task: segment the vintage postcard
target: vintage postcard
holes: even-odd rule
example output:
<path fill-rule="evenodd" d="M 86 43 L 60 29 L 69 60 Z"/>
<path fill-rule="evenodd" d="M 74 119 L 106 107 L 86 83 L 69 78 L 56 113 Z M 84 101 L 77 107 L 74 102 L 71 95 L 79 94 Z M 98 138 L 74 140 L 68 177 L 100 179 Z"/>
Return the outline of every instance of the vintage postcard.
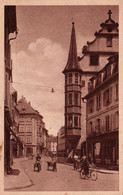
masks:
<path fill-rule="evenodd" d="M 123 7 L 121 1 L 87 1 L 82 0 L 74 1 L 25 1 L 16 1 L 3 1 L 0 7 L 1 25 L 1 32 L 0 76 L 1 80 L 0 85 L 1 91 L 0 100 L 0 125 L 1 129 L 0 146 L 0 190 L 1 194 L 12 193 L 32 194 L 36 193 L 45 194 L 62 194 L 66 195 L 73 194 L 123 194 L 122 177 L 123 160 L 122 106 L 122 31 L 123 27 L 122 18 Z"/>

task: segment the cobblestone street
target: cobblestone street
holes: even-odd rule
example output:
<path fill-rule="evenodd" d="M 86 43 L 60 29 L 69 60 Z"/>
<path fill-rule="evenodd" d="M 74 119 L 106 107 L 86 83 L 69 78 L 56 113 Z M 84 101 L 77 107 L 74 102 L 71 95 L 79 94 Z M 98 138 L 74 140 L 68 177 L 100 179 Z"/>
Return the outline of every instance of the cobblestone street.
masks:
<path fill-rule="evenodd" d="M 46 160 L 47 162 L 47 157 L 43 157 L 42 160 L 42 168 L 41 172 L 34 172 L 33 168 L 34 162 L 34 160 L 27 160 L 22 162 L 21 165 L 25 170 L 30 179 L 33 181 L 34 185 L 31 186 L 31 187 L 20 189 L 18 190 L 29 191 L 93 191 L 118 191 L 118 180 L 119 174 L 110 174 L 98 173 L 98 179 L 95 181 L 90 180 L 92 179 L 81 179 L 78 171 L 74 171 L 72 166 L 61 164 L 57 164 L 57 172 L 53 172 L 52 170 L 47 170 L 47 165 Z"/>

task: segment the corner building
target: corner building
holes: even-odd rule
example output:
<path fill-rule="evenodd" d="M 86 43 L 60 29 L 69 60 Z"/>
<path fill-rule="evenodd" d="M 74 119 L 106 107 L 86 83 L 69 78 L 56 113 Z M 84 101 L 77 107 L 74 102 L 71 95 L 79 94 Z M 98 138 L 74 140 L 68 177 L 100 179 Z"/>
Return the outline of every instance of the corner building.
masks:
<path fill-rule="evenodd" d="M 102 69 L 96 75 L 90 79 L 89 84 L 89 92 L 85 97 L 87 100 L 87 151 L 87 155 L 93 159 L 94 163 L 98 164 L 114 166 L 118 166 L 119 162 L 119 151 L 118 153 L 119 147 L 118 148 L 119 142 L 119 135 L 119 103 L 118 96 L 119 98 L 118 91 L 118 55 L 114 55 L 109 58 L 109 63 Z"/>
<path fill-rule="evenodd" d="M 108 12 L 108 18 L 104 23 L 100 24 L 101 28 L 99 31 L 94 33 L 95 37 L 95 38 L 92 42 L 88 42 L 87 40 L 87 45 L 83 47 L 83 52 L 82 50 L 83 56 L 79 58 L 80 68 L 81 66 L 82 72 L 82 87 L 81 91 L 82 95 L 82 99 L 88 92 L 88 82 L 91 77 L 92 77 L 106 65 L 108 61 L 106 60 L 111 56 L 117 54 L 117 53 L 119 50 L 119 40 L 118 23 L 117 23 L 112 19 L 111 15 L 112 13 L 110 9 Z M 81 137 L 86 138 L 86 103 L 82 101 L 81 104 L 82 109 L 81 110 L 81 126 L 82 130 L 81 133 Z"/>

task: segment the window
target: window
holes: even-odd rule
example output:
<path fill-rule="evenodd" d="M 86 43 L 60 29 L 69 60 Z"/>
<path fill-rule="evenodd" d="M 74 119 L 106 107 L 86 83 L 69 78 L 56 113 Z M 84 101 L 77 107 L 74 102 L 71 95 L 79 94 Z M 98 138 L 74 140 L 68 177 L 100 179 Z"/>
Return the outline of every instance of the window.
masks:
<path fill-rule="evenodd" d="M 67 83 L 67 75 L 65 75 L 65 86 Z"/>
<path fill-rule="evenodd" d="M 88 112 L 90 113 L 94 112 L 94 99 L 91 99 L 88 103 Z"/>
<path fill-rule="evenodd" d="M 78 84 L 78 73 L 75 73 L 75 83 Z"/>
<path fill-rule="evenodd" d="M 109 36 L 107 38 L 107 47 L 112 47 L 112 38 L 113 37 Z"/>
<path fill-rule="evenodd" d="M 98 111 L 101 107 L 101 94 L 99 94 L 98 96 L 97 94 L 96 101 L 96 107 Z"/>
<path fill-rule="evenodd" d="M 99 56 L 95 54 L 96 55 L 90 55 L 90 64 L 91 66 L 95 66 L 99 65 Z"/>
<path fill-rule="evenodd" d="M 74 118 L 74 126 L 77 127 L 78 127 L 78 117 L 76 115 Z"/>
<path fill-rule="evenodd" d="M 78 93 L 74 93 L 74 99 L 75 105 L 78 105 Z"/>
<path fill-rule="evenodd" d="M 97 119 L 97 121 L 96 132 L 100 132 L 100 119 Z"/>
<path fill-rule="evenodd" d="M 71 127 L 72 127 L 72 122 L 73 124 L 72 119 L 72 115 L 71 115 L 69 116 L 68 117 L 68 126 Z"/>
<path fill-rule="evenodd" d="M 72 82 L 72 73 L 69 73 L 69 84 L 73 83 Z"/>
<path fill-rule="evenodd" d="M 24 132 L 24 126 L 19 126 L 19 132 Z"/>
<path fill-rule="evenodd" d="M 72 93 L 70 93 L 69 96 L 69 105 L 72 105 Z"/>
<path fill-rule="evenodd" d="M 106 126 L 106 131 L 112 130 L 111 129 L 111 116 L 107 115 L 105 118 L 106 120 L 106 124 L 105 122 Z"/>
<path fill-rule="evenodd" d="M 104 106 L 105 106 L 109 105 L 112 101 L 112 87 L 104 91 L 103 96 L 103 100 Z"/>
<path fill-rule="evenodd" d="M 26 141 L 27 143 L 31 143 L 31 137 L 26 137 Z"/>
<path fill-rule="evenodd" d="M 26 126 L 26 132 L 31 132 L 31 125 L 27 125 L 29 126 Z"/>

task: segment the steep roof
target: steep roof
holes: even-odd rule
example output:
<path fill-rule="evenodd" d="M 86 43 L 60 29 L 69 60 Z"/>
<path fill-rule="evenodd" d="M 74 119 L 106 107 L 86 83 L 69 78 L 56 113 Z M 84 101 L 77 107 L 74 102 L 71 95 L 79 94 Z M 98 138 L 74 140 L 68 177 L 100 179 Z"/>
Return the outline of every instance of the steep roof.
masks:
<path fill-rule="evenodd" d="M 79 65 L 78 60 L 77 53 L 76 38 L 75 32 L 74 21 L 72 24 L 72 30 L 71 35 L 70 46 L 68 58 L 67 64 L 64 70 L 63 69 L 63 73 L 71 71 L 82 71 Z"/>
<path fill-rule="evenodd" d="M 16 108 L 18 110 L 20 114 L 39 114 L 39 112 L 35 110 L 30 106 L 30 102 L 28 103 L 25 97 L 21 96 L 23 97 L 19 100 L 17 105 Z"/>

